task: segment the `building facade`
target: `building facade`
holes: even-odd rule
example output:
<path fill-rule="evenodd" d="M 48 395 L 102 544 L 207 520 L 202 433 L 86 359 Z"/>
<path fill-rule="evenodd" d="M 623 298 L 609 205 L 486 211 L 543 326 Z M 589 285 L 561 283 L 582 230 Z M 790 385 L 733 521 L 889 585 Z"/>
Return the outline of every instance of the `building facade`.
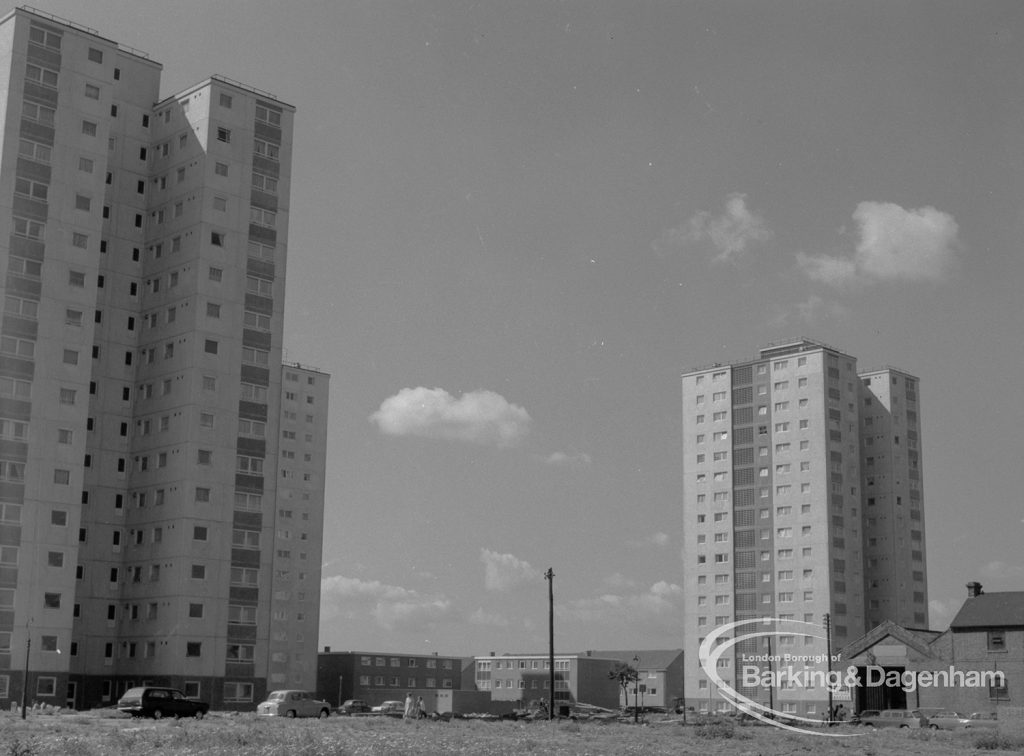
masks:
<path fill-rule="evenodd" d="M 332 652 L 328 646 L 318 656 L 316 689 L 318 694 L 333 705 L 339 705 L 349 699 L 363 700 L 372 706 L 381 704 L 384 700 L 401 700 L 410 690 L 416 696 L 423 696 L 429 711 L 451 711 L 451 695 L 447 697 L 448 707 L 440 706 L 436 693 L 462 690 L 463 659 L 458 657 L 358 652 Z"/>
<path fill-rule="evenodd" d="M 271 683 L 310 688 L 315 680 L 328 376 L 297 366 L 281 366 L 293 108 L 269 94 L 217 76 L 164 99 L 159 94 L 161 65 L 78 24 L 19 8 L 0 20 L 0 279 L 4 301 L 0 374 L 0 667 L 9 698 L 20 699 L 27 667 L 28 699 L 80 708 L 109 704 L 134 683 L 172 684 L 221 708 L 251 708 Z"/>
<path fill-rule="evenodd" d="M 660 650 L 642 649 L 640 650 L 596 650 L 591 653 L 596 657 L 614 660 L 633 667 L 637 672 L 636 685 L 621 693 L 619 705 L 624 707 L 637 705 L 673 709 L 681 703 L 685 697 L 685 691 L 683 678 L 684 668 L 684 655 L 681 649 Z"/>
<path fill-rule="evenodd" d="M 1024 591 L 985 593 L 978 582 L 969 582 L 967 599 L 944 632 L 908 629 L 892 621 L 885 621 L 842 649 L 842 667 L 856 667 L 860 684 L 853 693 L 855 709 L 918 708 L 925 710 L 950 709 L 964 714 L 1003 720 L 1024 718 L 1020 684 L 1024 676 Z M 886 676 L 895 673 L 903 684 L 885 684 Z"/>
<path fill-rule="evenodd" d="M 551 661 L 548 655 L 527 655 L 508 654 L 500 656 L 489 655 L 474 658 L 474 677 L 476 690 L 490 691 L 492 701 L 516 703 L 520 706 L 526 706 L 535 701 L 549 702 L 551 695 Z M 608 676 L 618 660 L 595 656 L 590 653 L 577 654 L 555 654 L 554 659 L 554 698 L 556 706 L 582 703 L 607 708 L 616 708 L 619 703 L 619 683 Z"/>
<path fill-rule="evenodd" d="M 687 652 L 696 660 L 699 643 L 715 628 L 736 621 L 770 617 L 807 623 L 808 630 L 828 624 L 837 648 L 884 619 L 924 626 L 928 623 L 917 379 L 893 368 L 859 374 L 855 358 L 818 342 L 799 340 L 763 348 L 756 359 L 691 371 L 682 377 L 683 437 L 684 595 L 684 634 Z M 742 684 L 741 669 L 747 657 L 826 654 L 826 642 L 809 636 L 789 635 L 742 640 L 718 659 L 718 673 L 742 694 L 784 712 L 818 717 L 824 709 L 827 692 Z M 688 704 L 700 710 L 730 710 L 697 664 L 687 666 L 686 687 Z"/>

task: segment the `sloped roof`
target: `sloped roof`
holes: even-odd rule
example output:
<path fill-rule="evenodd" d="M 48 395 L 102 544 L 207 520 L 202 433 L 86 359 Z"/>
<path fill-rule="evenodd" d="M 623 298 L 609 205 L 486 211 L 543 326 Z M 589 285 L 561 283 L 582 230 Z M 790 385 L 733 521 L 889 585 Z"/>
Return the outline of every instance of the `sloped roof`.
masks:
<path fill-rule="evenodd" d="M 967 598 L 950 625 L 953 630 L 990 627 L 1024 627 L 1024 591 L 984 593 L 977 596 Z"/>
<path fill-rule="evenodd" d="M 926 657 L 933 657 L 934 655 L 929 646 L 931 638 L 921 636 L 921 631 L 914 631 L 903 627 L 890 620 L 886 620 L 870 631 L 841 649 L 843 659 L 851 659 L 866 651 L 887 637 L 891 637 L 901 642 Z"/>
<path fill-rule="evenodd" d="M 594 657 L 611 659 L 625 663 L 633 666 L 634 655 L 640 658 L 639 668 L 647 670 L 658 670 L 667 668 L 683 653 L 682 649 L 669 649 L 665 650 L 622 650 L 602 651 L 594 650 L 589 653 Z"/>

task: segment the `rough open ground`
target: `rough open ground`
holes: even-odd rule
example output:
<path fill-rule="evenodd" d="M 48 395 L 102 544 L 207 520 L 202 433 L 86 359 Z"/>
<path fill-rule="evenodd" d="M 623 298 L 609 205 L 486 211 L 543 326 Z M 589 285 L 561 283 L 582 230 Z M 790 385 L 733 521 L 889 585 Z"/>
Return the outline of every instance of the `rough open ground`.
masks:
<path fill-rule="evenodd" d="M 259 720 L 253 715 L 212 714 L 203 720 L 133 720 L 115 715 L 89 712 L 80 714 L 34 715 L 24 722 L 13 714 L 0 714 L 0 756 L 38 756 L 44 754 L 107 756 L 160 754 L 218 756 L 293 756 L 326 754 L 359 756 L 455 754 L 631 755 L 692 754 L 703 756 L 787 756 L 794 754 L 869 756 L 904 754 L 911 756 L 949 756 L 979 753 L 1024 753 L 1024 723 L 1004 723 L 998 733 L 907 731 L 892 730 L 869 732 L 846 726 L 842 731 L 861 735 L 839 739 L 793 734 L 763 726 L 733 726 L 730 722 L 703 727 L 667 722 L 642 725 L 588 722 L 490 722 L 470 720 L 407 722 L 398 719 L 332 717 L 327 720 Z"/>

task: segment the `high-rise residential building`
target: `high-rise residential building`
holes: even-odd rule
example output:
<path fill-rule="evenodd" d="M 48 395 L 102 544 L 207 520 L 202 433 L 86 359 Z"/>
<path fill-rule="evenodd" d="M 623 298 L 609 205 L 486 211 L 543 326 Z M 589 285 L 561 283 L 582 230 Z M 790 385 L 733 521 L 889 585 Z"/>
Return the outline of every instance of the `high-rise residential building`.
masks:
<path fill-rule="evenodd" d="M 158 94 L 162 67 L 143 53 L 104 38 L 91 29 L 28 9 L 17 9 L 0 21 L 0 283 L 3 295 L 0 368 L 0 706 L 19 700 L 27 682 L 27 700 L 79 707 L 108 705 L 134 683 L 171 684 L 223 708 L 250 708 L 269 687 L 315 686 L 328 379 L 322 372 L 281 363 L 293 108 L 268 93 L 216 76 L 167 98 Z"/>
<path fill-rule="evenodd" d="M 763 348 L 756 359 L 694 370 L 683 375 L 684 636 L 688 658 L 696 660 L 699 644 L 713 629 L 735 621 L 769 617 L 810 623 L 819 629 L 828 616 L 835 650 L 886 619 L 911 627 L 927 627 L 927 598 L 921 468 L 918 379 L 892 368 L 858 373 L 856 358 L 814 341 L 798 340 Z M 741 641 L 717 660 L 718 673 L 742 694 L 778 710 L 815 718 L 826 710 L 827 690 L 742 684 L 740 663 L 751 658 L 825 654 L 825 645 L 809 637 L 786 634 Z M 686 693 L 689 704 L 703 710 L 731 709 L 696 663 L 687 665 Z"/>

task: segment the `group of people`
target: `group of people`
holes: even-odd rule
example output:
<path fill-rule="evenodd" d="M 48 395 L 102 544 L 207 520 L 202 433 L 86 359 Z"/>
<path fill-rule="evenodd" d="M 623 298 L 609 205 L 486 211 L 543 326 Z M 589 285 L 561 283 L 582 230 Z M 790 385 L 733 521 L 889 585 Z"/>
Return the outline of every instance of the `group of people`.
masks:
<path fill-rule="evenodd" d="M 403 718 L 407 720 L 427 718 L 425 705 L 421 696 L 414 700 L 411 692 L 408 692 L 404 703 L 404 711 Z"/>

